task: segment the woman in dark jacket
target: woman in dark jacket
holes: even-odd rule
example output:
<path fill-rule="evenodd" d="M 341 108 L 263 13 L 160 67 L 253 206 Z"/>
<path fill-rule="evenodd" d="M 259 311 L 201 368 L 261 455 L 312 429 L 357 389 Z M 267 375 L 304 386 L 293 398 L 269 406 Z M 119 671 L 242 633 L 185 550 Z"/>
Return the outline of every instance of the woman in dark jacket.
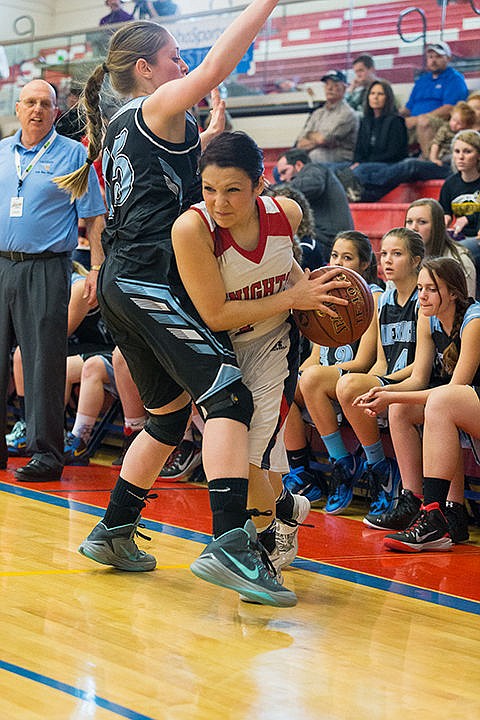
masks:
<path fill-rule="evenodd" d="M 400 161 L 408 156 L 408 142 L 407 131 L 404 120 L 397 112 L 392 87 L 386 80 L 374 80 L 368 89 L 365 100 L 364 109 L 364 116 L 361 121 L 354 156 L 354 162 L 352 169 L 359 163 L 372 162 L 380 162 L 391 163 Z"/>

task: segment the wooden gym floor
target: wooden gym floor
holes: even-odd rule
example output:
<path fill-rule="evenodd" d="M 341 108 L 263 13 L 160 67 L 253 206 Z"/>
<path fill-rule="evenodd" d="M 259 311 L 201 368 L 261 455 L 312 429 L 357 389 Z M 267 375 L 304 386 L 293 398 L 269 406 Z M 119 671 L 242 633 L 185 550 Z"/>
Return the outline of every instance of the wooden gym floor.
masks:
<path fill-rule="evenodd" d="M 296 591 L 300 601 L 295 608 L 279 609 L 244 604 L 234 593 L 202 582 L 192 575 L 188 566 L 209 539 L 210 515 L 206 486 L 186 483 L 156 483 L 157 496 L 144 511 L 146 530 L 152 541 L 138 543 L 158 558 L 154 573 L 128 574 L 92 563 L 77 553 L 77 546 L 101 516 L 118 471 L 103 465 L 65 469 L 62 482 L 25 485 L 14 482 L 13 469 L 25 460 L 10 460 L 8 470 L 0 472 L 1 555 L 0 668 L 0 720 L 250 720 L 401 720 L 410 712 L 417 719 L 479 720 L 480 712 L 480 530 L 472 528 L 472 541 L 448 553 L 394 554 L 381 550 L 382 532 L 367 529 L 360 521 L 366 509 L 361 500 L 342 517 L 329 517 L 314 509 L 307 520 L 314 526 L 300 528 L 300 556 L 285 576 L 286 585 Z"/>

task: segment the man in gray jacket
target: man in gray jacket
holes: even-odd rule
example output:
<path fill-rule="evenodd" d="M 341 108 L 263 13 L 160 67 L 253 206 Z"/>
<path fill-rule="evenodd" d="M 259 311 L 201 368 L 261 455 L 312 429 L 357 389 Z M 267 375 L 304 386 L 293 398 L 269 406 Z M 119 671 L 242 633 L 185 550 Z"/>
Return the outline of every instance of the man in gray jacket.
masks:
<path fill-rule="evenodd" d="M 276 168 L 280 182 L 290 183 L 292 187 L 303 193 L 309 202 L 313 212 L 315 220 L 316 239 L 322 250 L 324 262 L 328 262 L 334 237 L 338 232 L 353 229 L 354 225 L 345 190 L 333 172 L 328 166 L 313 162 L 305 151 L 294 148 L 282 154 L 278 159 Z"/>

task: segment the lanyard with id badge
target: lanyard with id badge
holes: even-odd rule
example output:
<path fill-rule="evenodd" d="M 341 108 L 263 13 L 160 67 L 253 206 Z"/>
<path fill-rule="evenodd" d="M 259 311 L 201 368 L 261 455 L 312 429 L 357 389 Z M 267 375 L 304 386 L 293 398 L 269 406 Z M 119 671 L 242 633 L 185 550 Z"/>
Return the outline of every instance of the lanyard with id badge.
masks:
<path fill-rule="evenodd" d="M 24 181 L 27 176 L 35 166 L 44 154 L 53 143 L 58 134 L 55 130 L 50 137 L 40 149 L 22 173 L 21 168 L 20 155 L 17 148 L 15 148 L 15 161 L 16 171 L 18 179 L 17 196 L 11 197 L 10 204 L 10 217 L 23 217 L 24 198 L 19 194 Z"/>

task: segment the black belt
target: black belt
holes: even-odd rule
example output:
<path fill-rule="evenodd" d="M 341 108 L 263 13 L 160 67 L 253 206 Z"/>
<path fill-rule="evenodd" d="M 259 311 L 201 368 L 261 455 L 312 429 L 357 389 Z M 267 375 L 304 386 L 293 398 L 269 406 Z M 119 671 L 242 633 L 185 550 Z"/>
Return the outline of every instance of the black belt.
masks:
<path fill-rule="evenodd" d="M 67 252 L 57 252 L 45 251 L 41 253 L 30 253 L 14 251 L 0 251 L 0 257 L 6 258 L 16 262 L 21 262 L 29 260 L 40 259 L 45 259 L 57 257 L 65 257 L 71 253 Z"/>

